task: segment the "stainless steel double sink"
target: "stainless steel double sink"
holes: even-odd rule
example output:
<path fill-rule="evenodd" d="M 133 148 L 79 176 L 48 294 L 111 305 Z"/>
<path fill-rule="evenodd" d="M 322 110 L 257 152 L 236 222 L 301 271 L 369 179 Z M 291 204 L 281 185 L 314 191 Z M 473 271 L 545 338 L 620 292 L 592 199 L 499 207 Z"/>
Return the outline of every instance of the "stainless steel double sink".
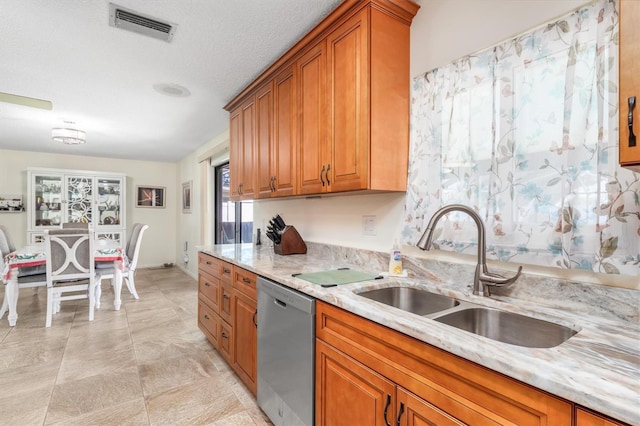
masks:
<path fill-rule="evenodd" d="M 443 295 L 412 287 L 389 287 L 354 294 L 415 314 L 427 317 L 439 322 L 485 337 L 508 344 L 532 348 L 550 348 L 560 345 L 578 332 L 571 328 L 551 322 L 527 316 L 482 306 Z"/>

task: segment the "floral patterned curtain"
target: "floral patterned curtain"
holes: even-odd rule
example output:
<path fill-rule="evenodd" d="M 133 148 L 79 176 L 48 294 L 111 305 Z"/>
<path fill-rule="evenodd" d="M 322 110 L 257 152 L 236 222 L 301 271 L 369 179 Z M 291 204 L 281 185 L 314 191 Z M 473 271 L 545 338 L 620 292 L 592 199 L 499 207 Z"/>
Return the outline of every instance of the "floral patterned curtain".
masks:
<path fill-rule="evenodd" d="M 433 213 L 443 205 L 458 203 L 471 206 L 483 217 L 487 230 L 488 257 L 499 260 L 636 276 L 640 275 L 640 175 L 618 167 L 618 51 L 617 41 L 618 25 L 617 0 L 600 0 L 561 19 L 479 53 L 467 56 L 449 65 L 430 71 L 414 80 L 412 91 L 412 118 L 409 178 L 402 239 L 405 244 L 415 245 Z M 477 234 L 474 222 L 463 213 L 451 213 L 436 232 L 438 248 L 474 254 Z"/>

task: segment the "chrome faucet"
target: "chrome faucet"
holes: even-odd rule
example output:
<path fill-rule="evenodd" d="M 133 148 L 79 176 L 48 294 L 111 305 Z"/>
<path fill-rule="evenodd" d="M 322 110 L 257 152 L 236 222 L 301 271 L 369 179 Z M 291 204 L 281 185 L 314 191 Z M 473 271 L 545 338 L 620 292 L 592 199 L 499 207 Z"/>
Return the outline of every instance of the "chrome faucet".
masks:
<path fill-rule="evenodd" d="M 520 276 L 522 269 L 520 265 L 515 276 L 509 278 L 493 273 L 489 272 L 486 263 L 486 251 L 485 228 L 484 224 L 481 218 L 474 210 L 467 206 L 459 204 L 452 204 L 441 207 L 431 218 L 424 233 L 417 244 L 420 249 L 427 250 L 431 249 L 433 232 L 438 221 L 445 215 L 453 211 L 459 211 L 467 214 L 473 219 L 476 224 L 478 232 L 478 261 L 474 275 L 473 294 L 477 295 L 490 296 L 490 286 L 494 286 L 498 287 L 512 284 Z"/>

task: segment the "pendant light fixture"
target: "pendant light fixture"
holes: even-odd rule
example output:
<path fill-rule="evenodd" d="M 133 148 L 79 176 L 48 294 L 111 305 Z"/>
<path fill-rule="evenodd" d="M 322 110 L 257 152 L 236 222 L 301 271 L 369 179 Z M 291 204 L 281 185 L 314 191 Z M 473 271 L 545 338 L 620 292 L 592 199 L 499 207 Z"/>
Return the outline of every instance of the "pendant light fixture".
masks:
<path fill-rule="evenodd" d="M 57 142 L 61 142 L 65 144 L 73 145 L 84 144 L 86 141 L 86 133 L 80 130 L 68 128 L 53 128 L 52 131 L 52 139 Z"/>

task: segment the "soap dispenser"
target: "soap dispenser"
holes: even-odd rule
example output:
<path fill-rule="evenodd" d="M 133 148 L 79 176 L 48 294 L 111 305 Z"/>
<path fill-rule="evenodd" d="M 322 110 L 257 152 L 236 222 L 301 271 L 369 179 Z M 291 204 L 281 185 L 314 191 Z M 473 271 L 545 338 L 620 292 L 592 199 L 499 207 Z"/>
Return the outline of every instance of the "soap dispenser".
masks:
<path fill-rule="evenodd" d="M 389 267 L 388 271 L 390 275 L 394 275 L 398 276 L 402 275 L 402 260 L 401 251 L 399 246 L 396 240 L 392 249 L 390 253 Z"/>

